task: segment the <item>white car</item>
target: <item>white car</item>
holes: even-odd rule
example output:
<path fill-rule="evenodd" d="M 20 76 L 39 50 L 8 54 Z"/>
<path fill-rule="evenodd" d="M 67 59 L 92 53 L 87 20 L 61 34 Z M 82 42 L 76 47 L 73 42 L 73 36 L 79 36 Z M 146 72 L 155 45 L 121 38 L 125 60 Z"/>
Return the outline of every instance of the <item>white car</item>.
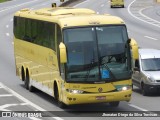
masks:
<path fill-rule="evenodd" d="M 134 68 L 132 78 L 133 82 L 133 86 L 134 85 L 138 87 L 142 90 L 142 94 L 145 95 L 147 95 L 152 92 L 156 92 L 160 91 L 160 50 L 154 49 L 139 49 L 139 59 L 135 60 L 134 63 Z"/>

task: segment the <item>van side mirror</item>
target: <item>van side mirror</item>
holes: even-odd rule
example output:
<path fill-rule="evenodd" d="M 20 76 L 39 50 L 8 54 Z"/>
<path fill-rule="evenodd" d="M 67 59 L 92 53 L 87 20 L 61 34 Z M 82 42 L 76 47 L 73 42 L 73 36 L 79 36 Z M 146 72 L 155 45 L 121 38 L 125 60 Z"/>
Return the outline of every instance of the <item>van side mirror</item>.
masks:
<path fill-rule="evenodd" d="M 60 54 L 60 62 L 62 63 L 66 63 L 67 61 L 67 57 L 66 48 L 65 44 L 61 42 L 59 46 Z"/>
<path fill-rule="evenodd" d="M 135 66 L 134 71 L 140 71 L 140 70 L 137 66 L 136 68 Z"/>
<path fill-rule="evenodd" d="M 131 48 L 132 50 L 132 56 L 135 61 L 136 58 L 137 60 L 139 56 L 138 53 L 138 45 L 136 41 L 132 38 L 130 40 L 129 38 Z"/>

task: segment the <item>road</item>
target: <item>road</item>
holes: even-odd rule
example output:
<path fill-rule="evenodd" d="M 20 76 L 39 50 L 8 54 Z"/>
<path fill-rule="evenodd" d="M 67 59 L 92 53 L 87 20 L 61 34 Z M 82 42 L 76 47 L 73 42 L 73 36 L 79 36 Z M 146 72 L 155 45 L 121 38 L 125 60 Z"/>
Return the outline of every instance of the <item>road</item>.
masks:
<path fill-rule="evenodd" d="M 39 111 L 61 111 L 59 112 L 55 112 L 56 115 L 49 118 L 37 118 L 37 120 L 49 119 L 64 120 L 77 119 L 75 120 L 85 119 L 89 120 L 96 119 L 108 120 L 109 119 L 116 119 L 118 118 L 107 117 L 94 117 L 98 111 L 149 111 L 160 111 L 159 104 L 160 99 L 160 95 L 156 94 L 151 96 L 142 96 L 138 88 L 134 87 L 134 91 L 132 95 L 132 99 L 129 103 L 125 102 L 121 102 L 120 106 L 117 108 L 112 108 L 107 104 L 86 105 L 82 105 L 72 106 L 67 109 L 63 110 L 58 107 L 57 106 L 53 98 L 39 91 L 34 92 L 36 93 L 31 93 L 24 88 L 23 84 L 15 74 L 15 65 L 14 61 L 13 48 L 13 14 L 18 10 L 25 8 L 35 9 L 48 6 L 49 7 L 53 1 L 55 1 L 59 4 L 58 0 L 23 0 L 15 0 L 1 4 L 0 5 L 0 51 L 0 104 L 0 110 L 3 111 L 13 110 L 32 111 L 38 110 Z M 109 0 L 80 0 L 83 2 L 76 4 L 71 4 L 71 6 L 78 7 L 90 8 L 94 10 L 98 13 L 102 14 L 106 13 L 121 17 L 125 22 L 127 26 L 129 35 L 130 38 L 134 38 L 138 43 L 139 47 L 148 48 L 155 48 L 160 49 L 160 20 L 158 14 L 151 14 L 152 12 L 155 13 L 159 10 L 157 5 L 151 0 L 126 0 L 125 4 L 125 8 L 119 8 L 111 9 L 109 5 Z M 127 119 L 149 119 L 154 120 L 160 118 L 154 117 L 132 117 Z M 81 112 L 73 113 L 68 111 L 80 111 L 96 111 L 92 113 L 82 113 Z M 34 118 L 14 118 L 15 120 L 20 119 L 36 119 Z M 90 116 L 86 117 L 80 118 L 80 116 Z M 122 116 L 118 119 L 124 119 Z M 101 113 L 97 115 L 101 116 Z M 68 115 L 70 117 L 65 117 Z"/>

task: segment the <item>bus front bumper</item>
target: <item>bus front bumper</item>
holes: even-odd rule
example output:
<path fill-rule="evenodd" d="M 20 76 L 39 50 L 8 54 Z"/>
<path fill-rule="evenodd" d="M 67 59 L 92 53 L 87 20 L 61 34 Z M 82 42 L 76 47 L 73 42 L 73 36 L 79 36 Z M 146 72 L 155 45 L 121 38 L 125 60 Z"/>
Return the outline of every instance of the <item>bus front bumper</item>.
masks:
<path fill-rule="evenodd" d="M 63 101 L 66 105 L 79 104 L 95 103 L 105 103 L 117 101 L 125 101 L 129 102 L 131 98 L 132 90 L 127 90 L 125 91 L 116 92 L 104 93 L 88 94 L 77 94 L 66 92 L 65 100 Z"/>

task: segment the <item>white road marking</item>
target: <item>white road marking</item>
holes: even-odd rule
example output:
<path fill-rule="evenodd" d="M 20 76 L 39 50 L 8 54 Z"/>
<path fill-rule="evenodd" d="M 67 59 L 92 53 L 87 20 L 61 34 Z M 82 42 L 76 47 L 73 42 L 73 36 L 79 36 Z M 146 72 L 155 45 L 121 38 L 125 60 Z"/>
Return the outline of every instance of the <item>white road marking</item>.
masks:
<path fill-rule="evenodd" d="M 1 86 L 6 90 L 11 93 L 16 97 L 27 104 L 28 104 L 37 109 L 40 111 L 46 111 L 46 110 L 35 104 L 30 101 L 17 93 L 3 84 L 0 82 L 0 86 Z M 62 118 L 58 117 L 51 117 L 57 120 L 64 120 Z M 9 104 L 7 105 L 8 104 L 4 105 L 4 106 L 8 106 L 12 105 L 12 106 L 16 104 Z M 2 107 L 0 105 L 0 111 L 1 109 L 2 108 L 4 107 L 2 105 Z M 3 111 L 5 111 L 4 109 Z"/>
<path fill-rule="evenodd" d="M 9 25 L 6 25 L 6 28 L 9 28 Z"/>
<path fill-rule="evenodd" d="M 130 106 L 142 111 L 149 111 L 145 109 L 132 104 L 127 104 Z"/>
<path fill-rule="evenodd" d="M 13 18 L 9 20 L 12 22 L 13 20 Z"/>
<path fill-rule="evenodd" d="M 35 117 L 34 117 L 29 117 L 30 119 L 35 120 L 43 120 Z"/>
<path fill-rule="evenodd" d="M 9 97 L 14 95 L 11 94 L 4 94 L 0 95 L 0 97 Z"/>
<path fill-rule="evenodd" d="M 144 36 L 144 37 L 154 40 L 158 40 L 158 39 L 148 36 Z"/>
<path fill-rule="evenodd" d="M 139 20 L 149 24 L 153 25 L 157 27 L 160 27 L 160 26 L 147 21 L 142 19 L 138 17 L 133 14 L 132 13 L 130 9 L 132 4 L 137 0 L 133 0 L 129 5 L 127 9 L 129 14 L 133 17 Z M 141 14 L 141 11 L 139 11 L 139 14 Z M 155 19 L 154 21 L 156 21 Z M 158 21 L 157 23 L 159 23 Z M 143 16 L 144 16 L 144 15 L 143 14 Z M 149 17 L 148 16 L 148 18 L 149 18 Z"/>
<path fill-rule="evenodd" d="M 11 107 L 11 106 L 17 106 L 18 104 L 5 104 L 5 105 L 1 105 L 0 108 L 1 111 L 5 111 L 6 109 L 5 108 Z M 10 110 L 7 110 L 7 111 L 10 111 Z M 5 109 L 5 110 L 4 109 Z"/>
<path fill-rule="evenodd" d="M 85 3 L 89 1 L 90 0 L 87 0 L 85 1 L 75 5 L 75 6 L 72 7 L 76 7 L 80 6 L 80 5 Z"/>
<path fill-rule="evenodd" d="M 10 36 L 10 34 L 8 33 L 6 33 L 6 36 Z"/>
<path fill-rule="evenodd" d="M 142 13 L 142 11 L 148 8 L 152 7 L 154 6 L 149 6 L 145 8 L 144 8 L 139 11 L 139 14 L 148 19 L 158 23 L 160 24 L 160 22 L 147 16 Z"/>
<path fill-rule="evenodd" d="M 104 7 L 104 4 L 102 4 L 101 7 Z"/>
<path fill-rule="evenodd" d="M 34 2 L 38 1 L 39 0 L 34 0 L 32 1 L 26 2 L 21 4 L 8 7 L 6 9 L 0 10 L 0 12 L 4 12 L 4 11 L 12 9 L 18 7 L 28 4 Z"/>

